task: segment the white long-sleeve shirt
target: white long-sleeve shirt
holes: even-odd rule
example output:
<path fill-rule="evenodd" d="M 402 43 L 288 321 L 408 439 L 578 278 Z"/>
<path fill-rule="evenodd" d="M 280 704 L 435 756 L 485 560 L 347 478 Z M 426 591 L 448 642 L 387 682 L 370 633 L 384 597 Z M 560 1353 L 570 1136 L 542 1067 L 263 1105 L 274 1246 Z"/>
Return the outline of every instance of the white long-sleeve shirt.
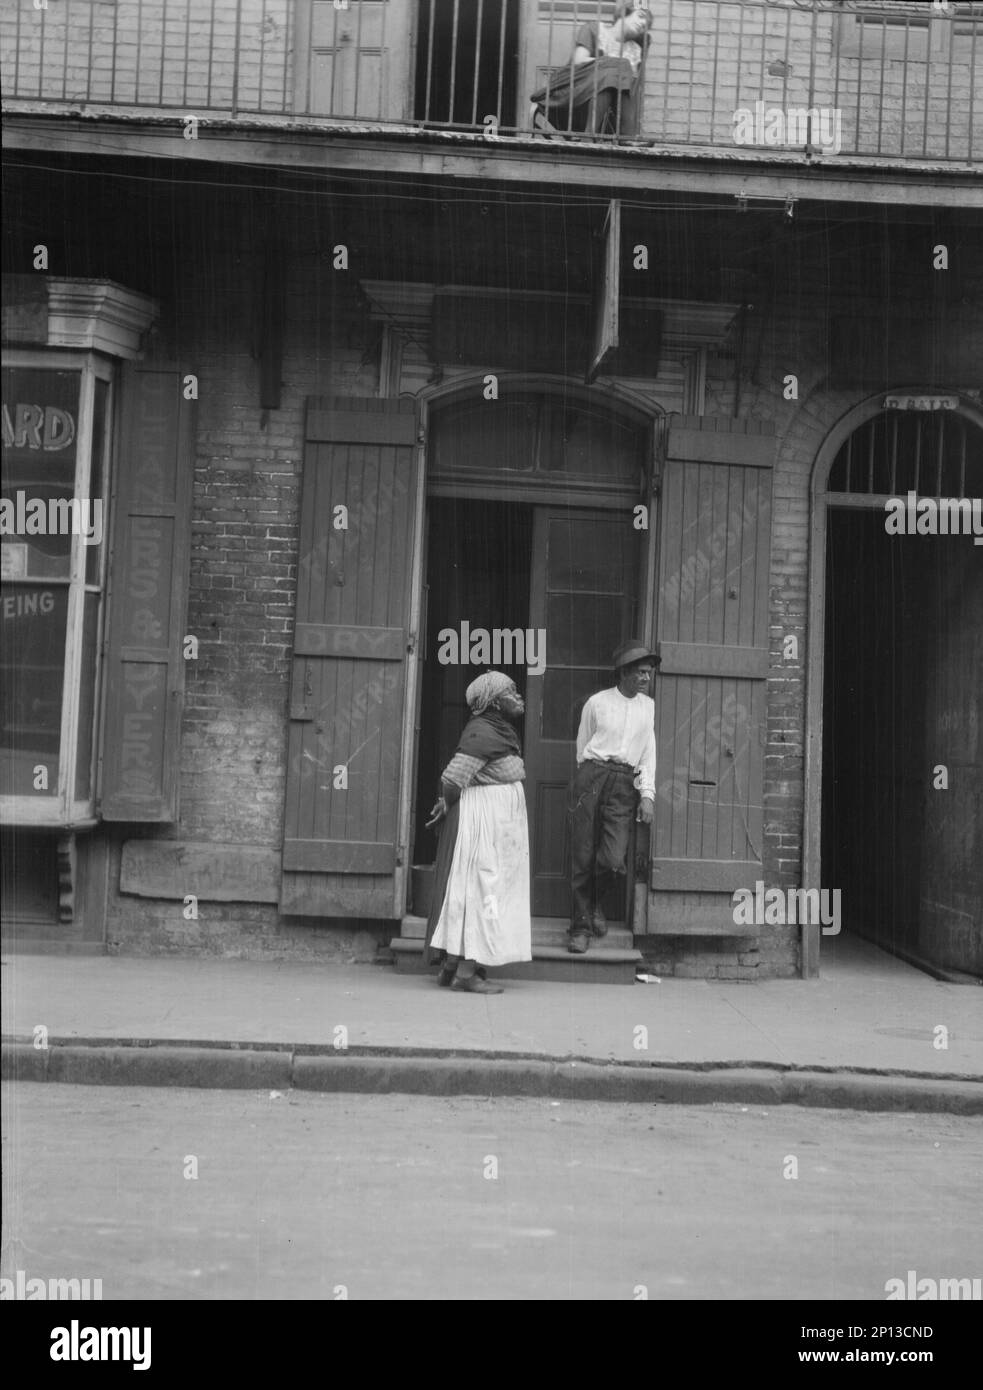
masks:
<path fill-rule="evenodd" d="M 641 693 L 628 699 L 615 687 L 598 692 L 589 698 L 583 708 L 577 738 L 577 765 L 587 760 L 624 762 L 631 765 L 636 771 L 636 784 L 641 795 L 655 798 L 656 745 L 654 729 L 655 705 L 651 697 Z"/>

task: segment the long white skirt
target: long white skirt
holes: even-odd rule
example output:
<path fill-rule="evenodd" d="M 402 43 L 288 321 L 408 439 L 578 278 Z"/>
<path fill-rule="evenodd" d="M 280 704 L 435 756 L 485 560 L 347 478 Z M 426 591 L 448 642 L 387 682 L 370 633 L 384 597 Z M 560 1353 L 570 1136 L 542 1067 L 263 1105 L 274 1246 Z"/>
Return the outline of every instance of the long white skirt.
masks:
<path fill-rule="evenodd" d="M 458 831 L 443 903 L 431 946 L 490 967 L 532 959 L 530 908 L 528 830 L 525 795 L 521 782 L 473 786 L 463 790 L 460 800 Z"/>

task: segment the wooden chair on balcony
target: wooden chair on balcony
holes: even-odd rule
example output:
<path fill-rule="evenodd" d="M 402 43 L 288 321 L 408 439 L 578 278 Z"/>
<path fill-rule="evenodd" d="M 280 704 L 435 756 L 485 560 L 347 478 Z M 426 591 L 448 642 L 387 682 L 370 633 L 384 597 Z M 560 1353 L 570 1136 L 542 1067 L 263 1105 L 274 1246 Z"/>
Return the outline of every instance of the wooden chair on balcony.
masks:
<path fill-rule="evenodd" d="M 557 74 L 565 76 L 568 70 L 556 69 L 541 90 L 533 94 L 531 101 L 531 122 L 534 132 L 551 138 L 577 134 L 600 135 L 633 135 L 637 133 L 637 109 L 634 101 L 635 77 L 625 82 L 620 75 L 614 80 L 607 78 L 604 86 L 590 86 L 586 95 L 579 94 L 576 86 L 566 81 L 558 85 Z"/>

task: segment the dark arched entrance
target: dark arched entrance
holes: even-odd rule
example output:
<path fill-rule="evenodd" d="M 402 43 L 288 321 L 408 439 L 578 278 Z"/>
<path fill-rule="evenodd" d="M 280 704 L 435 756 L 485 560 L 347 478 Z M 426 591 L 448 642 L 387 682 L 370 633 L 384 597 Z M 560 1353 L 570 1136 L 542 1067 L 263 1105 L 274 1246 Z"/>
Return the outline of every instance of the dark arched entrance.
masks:
<path fill-rule="evenodd" d="M 983 428 L 949 402 L 930 410 L 931 398 L 902 397 L 905 407 L 877 411 L 839 444 L 826 481 L 822 652 L 821 885 L 841 892 L 841 929 L 864 937 L 915 963 L 944 972 L 983 975 L 983 537 L 974 536 L 972 499 L 983 495 Z"/>

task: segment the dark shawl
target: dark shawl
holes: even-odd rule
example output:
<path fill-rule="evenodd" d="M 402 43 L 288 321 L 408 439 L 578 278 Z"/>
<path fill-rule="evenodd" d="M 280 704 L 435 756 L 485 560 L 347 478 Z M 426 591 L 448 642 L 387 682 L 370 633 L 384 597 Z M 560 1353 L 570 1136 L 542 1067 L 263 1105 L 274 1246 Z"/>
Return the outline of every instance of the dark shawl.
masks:
<path fill-rule="evenodd" d="M 455 752 L 487 760 L 511 754 L 518 755 L 522 752 L 517 729 L 499 711 L 488 709 L 484 713 L 472 716 L 463 731 Z"/>

